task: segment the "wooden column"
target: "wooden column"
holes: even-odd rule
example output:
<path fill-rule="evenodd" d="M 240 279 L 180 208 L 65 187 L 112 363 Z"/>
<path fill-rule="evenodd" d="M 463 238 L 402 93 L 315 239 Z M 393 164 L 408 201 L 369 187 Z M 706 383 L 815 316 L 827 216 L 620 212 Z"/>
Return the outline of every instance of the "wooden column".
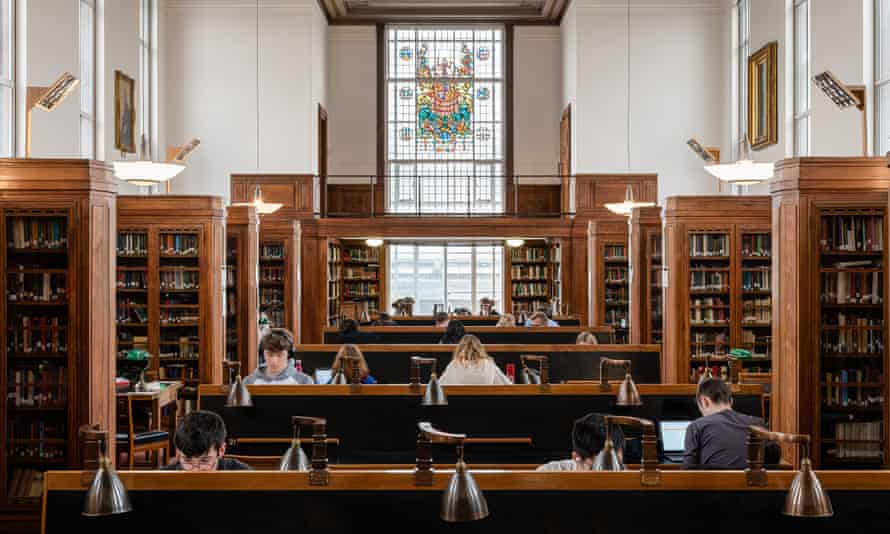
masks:
<path fill-rule="evenodd" d="M 304 225 L 304 230 L 301 242 L 301 274 L 303 282 L 301 334 L 302 343 L 306 344 L 323 343 L 322 333 L 327 321 L 328 304 L 327 281 L 327 237 L 318 235 L 318 225 L 311 221 L 307 221 Z"/>
<path fill-rule="evenodd" d="M 628 240 L 630 307 L 629 319 L 630 335 L 629 344 L 643 344 L 651 342 L 651 303 L 652 292 L 655 288 L 651 287 L 651 279 L 650 275 L 651 263 L 649 244 L 654 235 L 660 238 L 662 229 L 660 207 L 633 209 L 629 221 L 629 242 Z"/>
<path fill-rule="evenodd" d="M 774 252 L 772 282 L 774 288 L 773 309 L 773 391 L 772 414 L 773 428 L 781 432 L 804 433 L 819 437 L 818 409 L 820 401 L 820 277 L 819 266 L 821 225 L 820 211 L 826 209 L 856 209 L 887 208 L 890 176 L 886 158 L 795 158 L 778 162 L 770 187 L 772 199 L 772 231 Z M 887 281 L 887 220 L 885 216 L 883 265 L 884 341 L 886 347 L 888 307 Z M 885 399 L 883 435 L 884 464 L 887 462 L 888 426 L 888 404 Z M 883 357 L 884 384 L 882 394 L 887 398 L 886 374 L 888 367 L 887 348 Z M 818 438 L 813 447 L 814 463 L 820 465 L 820 448 Z M 785 459 L 797 463 L 796 455 L 785 449 Z"/>
<path fill-rule="evenodd" d="M 227 211 L 227 236 L 236 240 L 236 292 L 237 300 L 236 317 L 238 336 L 238 353 L 240 357 L 242 374 L 246 375 L 258 366 L 258 274 L 259 252 L 259 217 L 254 206 L 228 206 Z"/>

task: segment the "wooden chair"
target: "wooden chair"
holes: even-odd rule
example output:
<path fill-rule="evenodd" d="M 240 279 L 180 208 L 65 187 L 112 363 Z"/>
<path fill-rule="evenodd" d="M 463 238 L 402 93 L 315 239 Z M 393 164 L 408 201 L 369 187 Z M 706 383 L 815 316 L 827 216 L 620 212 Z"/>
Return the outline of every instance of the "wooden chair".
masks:
<path fill-rule="evenodd" d="M 770 372 L 760 373 L 762 372 L 751 372 L 739 371 L 739 384 L 759 384 L 762 388 L 761 404 L 765 422 L 769 420 L 769 405 L 771 398 L 771 386 L 772 384 Z"/>
<path fill-rule="evenodd" d="M 132 397 L 128 396 L 118 398 L 118 417 L 116 439 L 118 459 L 122 451 L 127 453 L 129 469 L 133 470 L 135 466 L 135 455 L 141 453 L 157 455 L 156 466 L 161 466 L 166 463 L 168 455 L 169 433 L 165 431 L 138 428 L 134 421 L 133 404 Z"/>

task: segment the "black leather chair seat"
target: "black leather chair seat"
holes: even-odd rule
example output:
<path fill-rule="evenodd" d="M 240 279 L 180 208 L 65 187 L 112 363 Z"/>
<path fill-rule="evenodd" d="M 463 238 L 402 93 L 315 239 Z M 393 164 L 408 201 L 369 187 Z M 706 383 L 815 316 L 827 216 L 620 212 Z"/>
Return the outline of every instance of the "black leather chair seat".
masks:
<path fill-rule="evenodd" d="M 135 434 L 134 443 L 136 445 L 142 445 L 169 440 L 169 433 L 165 431 L 147 431 Z M 128 434 L 120 433 L 116 435 L 116 441 L 118 444 L 127 445 L 129 438 Z"/>

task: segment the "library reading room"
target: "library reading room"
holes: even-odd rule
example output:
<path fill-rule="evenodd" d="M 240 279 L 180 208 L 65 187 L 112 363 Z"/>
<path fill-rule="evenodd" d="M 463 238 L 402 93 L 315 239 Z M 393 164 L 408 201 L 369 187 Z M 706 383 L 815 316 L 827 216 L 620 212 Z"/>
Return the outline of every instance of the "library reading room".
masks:
<path fill-rule="evenodd" d="M 890 0 L 0 0 L 0 534 L 236 533 L 353 532 L 620 533 L 884 532 L 890 529 L 890 354 L 888 345 L 890 201 Z"/>

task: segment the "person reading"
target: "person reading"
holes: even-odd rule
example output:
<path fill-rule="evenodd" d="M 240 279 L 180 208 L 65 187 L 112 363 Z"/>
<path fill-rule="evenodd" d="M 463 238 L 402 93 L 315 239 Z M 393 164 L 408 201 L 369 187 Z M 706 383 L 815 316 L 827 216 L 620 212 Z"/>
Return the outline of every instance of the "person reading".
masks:
<path fill-rule="evenodd" d="M 747 443 L 749 425 L 764 426 L 763 419 L 735 412 L 732 407 L 733 401 L 730 387 L 719 378 L 707 378 L 698 385 L 696 400 L 699 409 L 703 416 L 689 424 L 685 433 L 684 469 L 745 469 L 747 465 Z M 766 464 L 777 464 L 780 456 L 778 445 L 771 442 L 766 444 L 764 460 Z"/>
<path fill-rule="evenodd" d="M 572 449 L 571 458 L 552 461 L 538 467 L 537 471 L 583 471 L 592 470 L 593 464 L 597 455 L 603 448 L 608 438 L 604 415 L 596 413 L 590 413 L 574 421 L 572 432 Z M 611 437 L 618 459 L 624 461 L 624 448 L 625 444 L 624 435 L 619 425 L 612 425 Z"/>
<path fill-rule="evenodd" d="M 516 327 L 516 320 L 514 315 L 508 313 L 501 316 L 498 320 L 496 327 Z"/>
<path fill-rule="evenodd" d="M 528 318 L 525 323 L 525 326 L 536 327 L 557 327 L 560 325 L 558 323 L 549 318 L 547 314 L 543 311 L 537 311 Z"/>
<path fill-rule="evenodd" d="M 439 342 L 441 344 L 450 344 L 459 343 L 461 339 L 465 336 L 465 328 L 462 322 L 456 319 L 448 322 L 448 325 L 445 332 Z"/>
<path fill-rule="evenodd" d="M 512 383 L 487 353 L 478 338 L 471 334 L 466 334 L 460 341 L 454 351 L 452 359 L 439 379 L 440 384 L 446 385 L 467 384 L 492 385 L 506 385 Z"/>
<path fill-rule="evenodd" d="M 445 312 L 437 312 L 434 317 L 434 326 L 437 328 L 447 328 L 449 321 L 449 315 Z"/>
<path fill-rule="evenodd" d="M 587 331 L 583 331 L 577 336 L 576 340 L 576 344 L 580 345 L 583 344 L 598 344 L 598 340 L 592 333 Z"/>
<path fill-rule="evenodd" d="M 311 377 L 296 369 L 288 356 L 293 347 L 293 336 L 288 330 L 281 328 L 275 328 L 268 331 L 261 339 L 260 346 L 264 359 L 264 364 L 256 369 L 253 373 L 244 379 L 244 384 L 253 385 L 273 384 L 277 385 L 296 384 L 313 384 L 314 382 Z"/>
<path fill-rule="evenodd" d="M 370 370 L 363 354 L 359 347 L 353 344 L 345 344 L 339 350 L 332 365 L 331 370 L 333 375 L 331 380 L 334 380 L 338 371 L 342 369 L 343 373 L 347 380 L 351 379 L 354 367 L 358 366 L 360 384 L 377 384 L 376 379 L 370 375 Z"/>
<path fill-rule="evenodd" d="M 251 470 L 249 466 L 238 460 L 230 458 L 225 458 L 227 430 L 221 417 L 212 411 L 196 410 L 183 417 L 174 435 L 174 443 L 176 450 L 176 459 L 171 463 L 160 470 L 182 471 Z"/>

